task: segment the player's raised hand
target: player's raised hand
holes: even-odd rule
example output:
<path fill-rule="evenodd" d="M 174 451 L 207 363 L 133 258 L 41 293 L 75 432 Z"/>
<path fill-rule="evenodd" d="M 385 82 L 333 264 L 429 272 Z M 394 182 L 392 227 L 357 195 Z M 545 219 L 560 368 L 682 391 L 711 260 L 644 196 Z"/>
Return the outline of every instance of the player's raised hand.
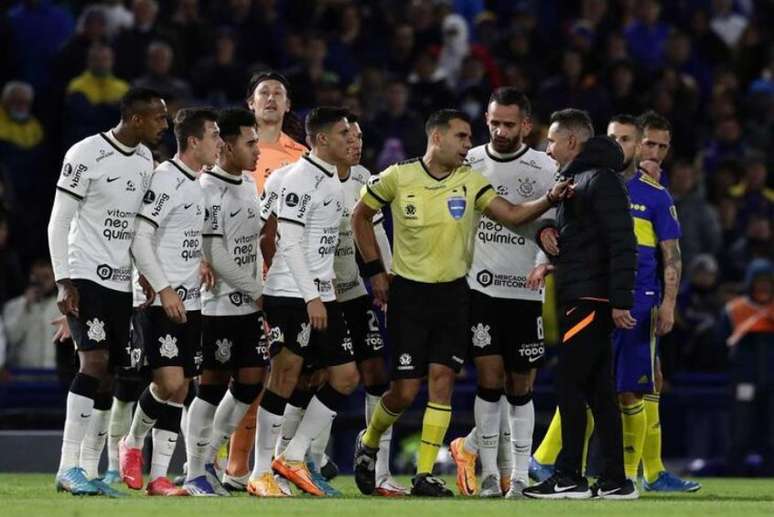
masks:
<path fill-rule="evenodd" d="M 661 169 L 657 162 L 650 160 L 644 160 L 639 163 L 639 168 L 646 174 L 658 182 L 660 182 L 661 173 Z"/>
<path fill-rule="evenodd" d="M 187 319 L 185 307 L 177 292 L 170 287 L 166 287 L 159 292 L 159 295 L 162 306 L 168 318 L 172 321 L 179 324 L 185 323 Z"/>
<path fill-rule="evenodd" d="M 571 178 L 556 182 L 547 196 L 548 199 L 551 204 L 555 204 L 574 195 L 574 190 Z"/>
<path fill-rule="evenodd" d="M 546 227 L 540 232 L 539 237 L 542 247 L 549 255 L 558 256 L 559 252 L 559 248 L 558 241 L 559 233 L 557 229 L 553 227 Z"/>
<path fill-rule="evenodd" d="M 139 283 L 142 289 L 143 293 L 145 297 L 145 301 L 140 306 L 141 308 L 145 308 L 151 305 L 155 301 L 156 293 L 151 286 L 144 275 L 140 274 L 139 277 Z"/>
<path fill-rule="evenodd" d="M 617 328 L 626 329 L 630 329 L 634 328 L 637 322 L 635 318 L 633 318 L 629 310 L 619 309 L 612 308 L 612 316 L 614 323 Z"/>
<path fill-rule="evenodd" d="M 310 323 L 314 330 L 323 331 L 327 329 L 327 310 L 319 297 L 311 300 L 307 303 L 307 311 Z"/>
<path fill-rule="evenodd" d="M 79 309 L 79 294 L 77 289 L 70 279 L 62 279 L 57 282 L 58 291 L 57 300 L 57 305 L 61 314 L 66 315 L 71 314 L 77 317 Z"/>
<path fill-rule="evenodd" d="M 553 265 L 549 264 L 541 264 L 532 269 L 527 278 L 527 287 L 530 289 L 537 289 L 542 288 L 545 284 L 545 277 L 555 269 Z"/>

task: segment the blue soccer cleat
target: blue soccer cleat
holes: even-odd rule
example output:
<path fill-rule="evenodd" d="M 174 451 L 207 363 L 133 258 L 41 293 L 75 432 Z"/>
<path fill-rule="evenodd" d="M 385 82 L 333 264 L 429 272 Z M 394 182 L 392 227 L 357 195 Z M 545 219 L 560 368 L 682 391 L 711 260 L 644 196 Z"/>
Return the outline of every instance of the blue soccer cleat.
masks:
<path fill-rule="evenodd" d="M 221 496 L 230 496 L 231 494 L 222 484 L 219 477 L 214 464 L 210 463 L 205 465 L 206 478 L 209 483 L 213 489 L 216 495 Z"/>
<path fill-rule="evenodd" d="M 126 496 L 126 494 L 115 489 L 101 479 L 97 478 L 90 481 L 99 491 L 100 495 L 102 495 L 113 498 L 117 498 Z"/>
<path fill-rule="evenodd" d="M 189 481 L 185 482 L 183 486 L 182 485 L 183 490 L 187 491 L 190 496 L 216 496 L 215 491 L 207 479 L 207 475 L 201 475 Z"/>
<path fill-rule="evenodd" d="M 534 457 L 530 457 L 529 472 L 529 478 L 538 483 L 541 483 L 551 477 L 554 473 L 554 465 L 544 464 L 539 463 Z"/>
<path fill-rule="evenodd" d="M 109 485 L 114 484 L 122 483 L 122 480 L 119 471 L 115 470 L 107 470 L 101 479 L 101 481 Z"/>
<path fill-rule="evenodd" d="M 58 492 L 68 492 L 74 495 L 100 495 L 100 490 L 91 482 L 86 477 L 84 469 L 77 467 L 72 467 L 56 477 L 56 488 Z"/>
<path fill-rule="evenodd" d="M 695 492 L 701 489 L 702 485 L 697 482 L 682 479 L 674 474 L 667 471 L 662 471 L 654 482 L 649 483 L 643 479 L 643 490 L 651 492 Z"/>
<path fill-rule="evenodd" d="M 326 496 L 331 497 L 342 496 L 341 492 L 334 488 L 317 469 L 313 462 L 307 462 L 307 467 L 310 473 L 312 480 L 323 493 Z"/>

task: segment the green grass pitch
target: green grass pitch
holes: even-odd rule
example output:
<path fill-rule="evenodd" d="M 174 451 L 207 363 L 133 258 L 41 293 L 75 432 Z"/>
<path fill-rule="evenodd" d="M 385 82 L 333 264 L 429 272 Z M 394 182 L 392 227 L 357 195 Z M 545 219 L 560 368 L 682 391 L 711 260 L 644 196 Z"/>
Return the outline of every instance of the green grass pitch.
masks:
<path fill-rule="evenodd" d="M 78 497 L 55 493 L 52 474 L 16 474 L 2 473 L 0 477 L 0 515 L 4 517 L 58 517 L 62 516 L 95 517 L 165 517 L 300 516 L 426 517 L 482 516 L 486 517 L 524 515 L 613 516 L 638 517 L 731 515 L 745 517 L 761 515 L 774 516 L 774 480 L 748 479 L 706 479 L 702 490 L 694 494 L 645 494 L 640 500 L 628 502 L 590 501 L 480 500 L 475 498 L 429 499 L 389 499 L 360 496 L 351 477 L 343 476 L 333 482 L 346 496 L 340 498 L 315 498 L 303 496 L 279 500 L 261 500 L 243 495 L 226 498 L 150 498 L 137 491 L 125 498 Z M 454 479 L 446 478 L 449 485 L 454 487 Z M 402 482 L 408 483 L 408 478 L 401 478 Z"/>

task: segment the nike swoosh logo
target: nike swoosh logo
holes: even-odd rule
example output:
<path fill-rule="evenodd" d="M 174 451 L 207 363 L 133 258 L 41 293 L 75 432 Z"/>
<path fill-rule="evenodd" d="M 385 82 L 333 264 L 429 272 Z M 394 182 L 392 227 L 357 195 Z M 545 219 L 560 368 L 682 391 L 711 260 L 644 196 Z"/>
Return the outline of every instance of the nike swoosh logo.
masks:
<path fill-rule="evenodd" d="M 174 438 L 168 438 L 168 442 L 171 443 L 176 443 L 177 439 L 176 438 L 172 439 Z"/>
<path fill-rule="evenodd" d="M 196 445 L 198 447 L 203 447 L 209 444 L 209 442 L 197 442 Z"/>
<path fill-rule="evenodd" d="M 382 345 L 375 345 L 373 348 L 374 351 L 377 351 L 383 349 L 381 348 L 385 348 L 384 347 L 383 343 Z"/>
<path fill-rule="evenodd" d="M 106 435 L 108 433 L 106 432 L 100 432 L 99 434 L 98 432 L 98 437 L 101 437 Z"/>
<path fill-rule="evenodd" d="M 82 417 L 80 418 L 88 418 L 92 415 L 90 414 L 83 414 L 83 412 L 80 416 Z"/>
<path fill-rule="evenodd" d="M 282 426 L 282 424 L 272 424 L 272 428 L 278 428 Z"/>
<path fill-rule="evenodd" d="M 598 495 L 603 496 L 610 495 L 620 491 L 620 488 L 615 488 L 615 489 L 607 491 L 602 491 L 601 489 L 598 493 Z"/>
<path fill-rule="evenodd" d="M 327 206 L 331 203 L 332 203 L 333 200 L 328 200 L 326 203 L 324 200 L 323 205 L 323 206 Z"/>
<path fill-rule="evenodd" d="M 561 486 L 557 485 L 554 488 L 554 492 L 557 493 L 565 492 L 572 489 L 577 488 L 577 485 L 572 485 L 564 487 L 559 487 Z"/>
<path fill-rule="evenodd" d="M 566 312 L 566 316 L 568 316 L 578 308 L 576 307 L 574 307 L 572 308 Z"/>
<path fill-rule="evenodd" d="M 109 183 L 113 182 L 119 179 L 120 179 L 120 175 L 119 177 L 110 178 L 109 176 L 106 180 Z"/>
<path fill-rule="evenodd" d="M 186 209 L 186 210 L 190 208 L 193 204 L 193 203 L 189 204 L 184 205 L 184 209 Z"/>
<path fill-rule="evenodd" d="M 232 212 L 230 213 L 230 217 L 234 217 L 241 212 L 241 209 L 237 210 L 236 212 Z"/>
<path fill-rule="evenodd" d="M 529 357 L 528 360 L 529 363 L 532 363 L 542 358 L 542 356 L 537 356 L 539 357 Z"/>
<path fill-rule="evenodd" d="M 146 425 L 153 425 L 155 422 L 155 420 L 148 420 L 142 419 L 143 424 Z"/>

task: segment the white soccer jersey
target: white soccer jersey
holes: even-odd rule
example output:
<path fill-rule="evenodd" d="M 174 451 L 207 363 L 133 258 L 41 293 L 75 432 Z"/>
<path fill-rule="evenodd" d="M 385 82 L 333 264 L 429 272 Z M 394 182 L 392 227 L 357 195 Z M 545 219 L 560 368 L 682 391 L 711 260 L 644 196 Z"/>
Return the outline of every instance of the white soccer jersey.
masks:
<path fill-rule="evenodd" d="M 216 166 L 210 171 L 203 173 L 199 180 L 202 186 L 205 203 L 205 219 L 203 236 L 223 239 L 226 248 L 236 264 L 252 278 L 260 279 L 262 260 L 258 243 L 258 238 L 262 224 L 259 214 L 260 207 L 254 182 L 247 175 L 233 176 Z M 216 273 L 216 282 L 212 289 L 203 291 L 202 296 L 202 314 L 209 316 L 231 316 L 251 314 L 258 311 L 254 301 L 248 294 L 239 291 L 229 285 Z"/>
<path fill-rule="evenodd" d="M 278 224 L 287 223 L 304 226 L 304 256 L 309 273 L 314 280 L 322 301 L 334 301 L 336 298 L 334 286 L 334 259 L 338 241 L 339 226 L 343 210 L 343 192 L 342 185 L 333 166 L 323 163 L 313 156 L 305 156 L 293 165 L 284 178 L 279 196 L 277 214 Z M 277 244 L 277 252 L 267 275 L 264 291 L 266 295 L 304 298 L 283 255 L 284 241 L 279 234 Z"/>
<path fill-rule="evenodd" d="M 509 227 L 482 215 L 474 237 L 474 249 L 472 263 L 467 276 L 469 286 L 473 289 L 493 297 L 515 299 L 543 301 L 543 290 L 534 290 L 526 287 L 527 276 L 536 264 L 536 257 L 540 250 L 535 241 L 537 230 L 549 220 L 554 220 L 555 209 L 551 209 L 535 221 L 515 228 Z M 495 156 L 486 144 L 470 150 L 467 157 L 470 166 L 489 180 L 499 195 L 512 203 L 517 204 L 537 199 L 546 194 L 554 184 L 557 170 L 556 163 L 547 154 L 524 146 L 521 151 L 506 159 Z"/>
<path fill-rule="evenodd" d="M 201 309 L 199 271 L 202 254 L 202 230 L 204 219 L 204 199 L 201 185 L 197 180 L 196 172 L 191 170 L 181 162 L 173 159 L 164 162 L 158 166 L 153 176 L 150 187 L 144 198 L 144 205 L 137 216 L 155 225 L 157 229 L 153 236 L 154 249 L 167 280 L 183 301 L 186 309 L 192 311 Z M 161 306 L 160 298 L 156 297 L 153 306 Z"/>
<path fill-rule="evenodd" d="M 271 215 L 277 216 L 277 204 L 284 178 L 288 171 L 292 169 L 295 163 L 281 167 L 276 170 L 266 179 L 263 192 L 260 199 L 260 215 L 263 222 L 267 221 Z"/>
<path fill-rule="evenodd" d="M 68 266 L 70 278 L 91 280 L 105 287 L 124 292 L 131 292 L 131 258 L 129 250 L 134 234 L 134 219 L 142 204 L 143 195 L 150 184 L 153 171 L 153 162 L 150 150 L 141 144 L 134 148 L 129 148 L 121 144 L 108 132 L 89 137 L 73 145 L 65 155 L 63 168 L 57 183 L 57 189 L 79 200 L 79 207 L 71 223 L 68 239 Z"/>
<path fill-rule="evenodd" d="M 347 301 L 366 295 L 367 291 L 360 274 L 356 259 L 356 250 L 351 221 L 352 211 L 359 200 L 363 189 L 371 175 L 365 167 L 357 165 L 350 169 L 349 176 L 342 181 L 343 191 L 344 207 L 339 229 L 339 243 L 335 254 L 334 268 L 336 277 L 335 286 L 337 300 L 342 302 Z M 383 218 L 381 211 L 374 217 L 373 223 L 376 231 L 383 231 L 380 226 Z"/>

